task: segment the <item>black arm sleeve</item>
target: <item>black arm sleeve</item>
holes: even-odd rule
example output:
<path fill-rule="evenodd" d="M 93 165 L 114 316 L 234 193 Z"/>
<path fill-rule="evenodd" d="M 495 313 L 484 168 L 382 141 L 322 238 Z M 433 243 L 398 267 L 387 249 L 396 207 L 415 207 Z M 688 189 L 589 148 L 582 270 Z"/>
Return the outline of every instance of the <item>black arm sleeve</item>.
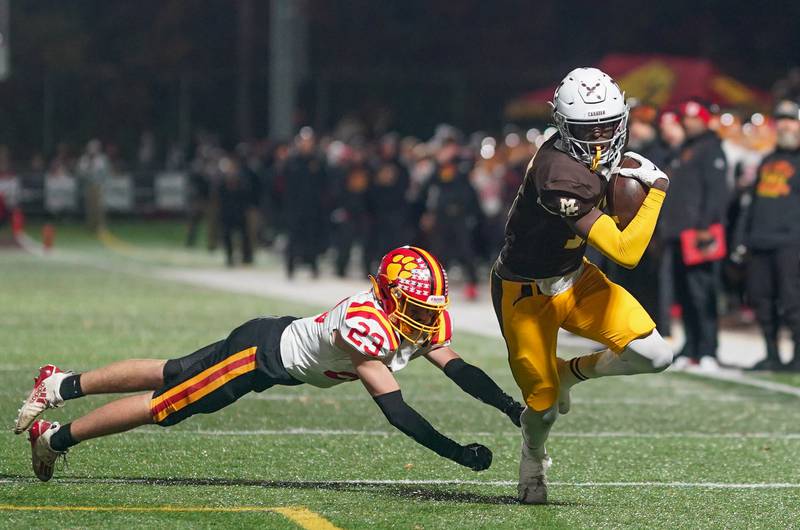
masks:
<path fill-rule="evenodd" d="M 441 456 L 455 461 L 462 451 L 461 445 L 441 434 L 427 421 L 404 401 L 400 390 L 374 397 L 375 401 L 383 412 L 390 424 L 422 445 L 430 449 Z"/>
<path fill-rule="evenodd" d="M 444 373 L 464 391 L 477 399 L 506 413 L 515 403 L 512 397 L 504 393 L 500 387 L 483 371 L 479 368 L 467 363 L 460 357 L 449 361 L 443 369 Z"/>

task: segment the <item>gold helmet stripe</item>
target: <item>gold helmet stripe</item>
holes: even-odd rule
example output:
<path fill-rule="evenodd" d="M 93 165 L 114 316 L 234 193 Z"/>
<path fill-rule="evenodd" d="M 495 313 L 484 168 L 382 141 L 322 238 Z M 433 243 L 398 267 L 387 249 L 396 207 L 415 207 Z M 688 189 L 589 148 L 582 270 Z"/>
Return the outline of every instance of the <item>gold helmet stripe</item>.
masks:
<path fill-rule="evenodd" d="M 425 250 L 418 247 L 409 247 L 413 250 L 420 254 L 427 264 L 431 273 L 431 295 L 443 295 L 445 286 L 444 274 L 442 268 L 434 257 Z"/>

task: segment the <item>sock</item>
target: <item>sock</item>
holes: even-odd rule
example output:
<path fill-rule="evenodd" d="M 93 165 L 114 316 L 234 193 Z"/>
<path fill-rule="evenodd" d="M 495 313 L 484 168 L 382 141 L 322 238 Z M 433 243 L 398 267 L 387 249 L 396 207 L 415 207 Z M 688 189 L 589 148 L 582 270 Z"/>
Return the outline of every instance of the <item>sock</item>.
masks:
<path fill-rule="evenodd" d="M 667 342 L 654 330 L 650 335 L 631 341 L 619 355 L 609 349 L 603 350 L 568 361 L 564 370 L 559 364 L 559 375 L 564 372 L 566 376 L 566 384 L 600 377 L 618 375 L 629 375 L 645 373 L 655 373 L 663 370 L 672 362 L 673 354 Z"/>
<path fill-rule="evenodd" d="M 71 429 L 71 423 L 63 425 L 50 437 L 50 445 L 53 450 L 58 451 L 64 451 L 80 442 L 72 438 Z"/>
<path fill-rule="evenodd" d="M 621 354 L 617 354 L 609 349 L 605 349 L 582 357 L 576 358 L 571 360 L 571 366 L 576 368 L 584 378 L 579 380 L 591 379 L 611 375 L 622 375 L 632 373 L 626 363 Z"/>
<path fill-rule="evenodd" d="M 60 397 L 64 400 L 68 400 L 78 398 L 84 396 L 81 386 L 80 381 L 81 374 L 75 374 L 66 377 L 61 383 L 59 390 Z"/>
<path fill-rule="evenodd" d="M 595 354 L 591 354 L 588 356 L 574 358 L 567 361 L 560 358 L 557 359 L 558 366 L 559 382 L 562 387 L 569 388 L 579 382 L 587 380 L 589 378 L 583 372 L 585 363 L 587 358 Z"/>
<path fill-rule="evenodd" d="M 543 459 L 545 455 L 545 443 L 548 437 L 551 428 L 558 416 L 557 405 L 554 406 L 542 412 L 538 412 L 526 407 L 521 416 L 521 420 L 524 445 L 523 451 L 527 449 L 532 457 L 539 459 Z"/>

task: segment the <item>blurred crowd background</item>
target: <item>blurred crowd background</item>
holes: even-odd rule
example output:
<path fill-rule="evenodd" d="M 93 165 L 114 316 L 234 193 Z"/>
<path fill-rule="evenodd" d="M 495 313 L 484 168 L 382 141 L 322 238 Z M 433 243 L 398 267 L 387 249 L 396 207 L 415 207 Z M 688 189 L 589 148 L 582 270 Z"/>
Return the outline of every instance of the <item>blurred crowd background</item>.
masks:
<path fill-rule="evenodd" d="M 682 353 L 688 363 L 713 362 L 719 325 L 759 322 L 769 352 L 763 368 L 779 368 L 777 329 L 785 323 L 800 345 L 800 185 L 795 174 L 798 167 L 800 68 L 786 68 L 796 60 L 796 4 L 777 9 L 717 8 L 680 0 L 644 9 L 640 2 L 621 2 L 605 21 L 627 19 L 631 24 L 608 31 L 602 47 L 597 44 L 593 4 L 411 1 L 398 3 L 295 1 L 211 1 L 200 6 L 188 0 L 25 4 L 0 0 L 0 225 L 11 223 L 13 211 L 47 220 L 84 219 L 90 230 L 103 230 L 109 217 L 185 219 L 185 246 L 217 251 L 228 266 L 252 264 L 260 247 L 281 254 L 286 273 L 361 277 L 373 271 L 385 250 L 405 243 L 429 247 L 448 267 L 454 287 L 469 300 L 485 298 L 484 280 L 503 242 L 505 220 L 531 157 L 552 133 L 547 105 L 558 77 L 577 65 L 596 65 L 618 79 L 631 100 L 628 147 L 653 160 L 672 177 L 672 186 L 647 257 L 634 272 L 622 271 L 596 254 L 590 257 L 639 298 L 668 337 L 673 317 L 681 316 L 692 340 Z M 722 227 L 726 249 L 720 257 L 689 266 L 685 263 L 679 235 L 690 227 L 711 244 L 713 227 Z M 566 27 L 581 38 L 562 39 Z M 800 370 L 800 351 L 791 365 Z"/>
<path fill-rule="evenodd" d="M 147 174 L 158 168 L 186 175 L 186 246 L 223 250 L 228 266 L 253 263 L 254 249 L 266 247 L 282 253 L 288 278 L 301 267 L 318 277 L 321 264 L 340 277 L 372 274 L 386 250 L 406 243 L 430 248 L 449 268 L 454 285 L 470 301 L 484 295 L 481 284 L 503 243 L 505 220 L 532 156 L 555 130 L 549 127 L 524 129 L 508 124 L 501 133 L 465 132 L 443 123 L 426 139 L 392 133 L 372 135 L 368 124 L 349 118 L 327 133 L 303 126 L 291 141 L 283 142 L 267 138 L 241 142 L 227 149 L 213 133 L 199 132 L 187 153 L 157 144 L 151 134 L 142 134 L 135 160 L 122 159 L 114 147 L 94 138 L 79 153 L 62 144 L 48 162 L 37 156 L 28 163 L 15 161 L 7 147 L 0 145 L 0 181 L 21 183 L 71 181 L 77 207 L 43 212 L 48 219 L 83 215 L 90 230 L 104 227 L 107 201 L 103 200 L 103 185 L 117 174 Z M 717 316 L 746 323 L 759 318 L 774 352 L 770 362 L 777 362 L 777 328 L 782 317 L 797 331 L 797 283 L 777 285 L 782 274 L 800 274 L 800 252 L 800 194 L 790 181 L 800 162 L 800 112 L 795 101 L 783 98 L 773 112 L 746 114 L 695 98 L 668 109 L 631 100 L 628 148 L 649 158 L 672 176 L 672 186 L 648 254 L 636 271 L 622 270 L 592 251 L 589 256 L 640 299 L 657 321 L 662 334 L 670 336 L 671 319 L 694 307 L 689 323 L 699 324 L 697 352 L 685 352 L 695 362 L 716 349 Z M 679 235 L 686 227 L 705 228 L 715 223 L 724 226 L 729 251 L 722 259 L 692 267 L 682 265 Z M 757 272 L 769 285 L 760 289 L 746 279 L 753 252 L 788 247 L 792 253 L 787 270 L 766 264 Z M 752 220 L 751 205 L 758 196 L 789 199 L 767 207 L 779 215 Z M 0 215 L 8 219 L 11 208 L 24 203 L 19 194 L 3 193 L 0 188 Z M 763 164 L 780 154 L 788 168 Z"/>

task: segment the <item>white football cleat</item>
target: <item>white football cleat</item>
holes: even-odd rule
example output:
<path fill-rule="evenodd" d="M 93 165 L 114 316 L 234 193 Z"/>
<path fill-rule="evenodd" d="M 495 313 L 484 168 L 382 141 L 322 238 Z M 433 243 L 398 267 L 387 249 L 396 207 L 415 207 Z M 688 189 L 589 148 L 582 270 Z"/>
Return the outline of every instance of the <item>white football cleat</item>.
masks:
<path fill-rule="evenodd" d="M 546 453 L 543 459 L 539 459 L 530 455 L 527 445 L 523 441 L 519 471 L 518 496 L 518 500 L 523 504 L 546 504 L 548 487 L 547 482 L 546 473 L 552 464 L 551 458 Z"/>
<path fill-rule="evenodd" d="M 51 436 L 60 429 L 60 424 L 56 422 L 51 423 L 43 420 L 37 420 L 32 425 L 29 432 L 29 440 L 31 444 L 32 458 L 32 467 L 35 474 L 41 481 L 47 481 L 52 478 L 55 464 L 58 458 L 66 454 L 67 451 L 57 451 L 51 448 L 50 442 Z"/>
<path fill-rule="evenodd" d="M 14 434 L 19 434 L 27 430 L 38 416 L 48 409 L 62 406 L 64 402 L 59 393 L 61 382 L 72 372 L 65 372 L 53 365 L 49 364 L 40 368 L 39 376 L 34 380 L 33 389 L 19 411 L 14 430 Z"/>

